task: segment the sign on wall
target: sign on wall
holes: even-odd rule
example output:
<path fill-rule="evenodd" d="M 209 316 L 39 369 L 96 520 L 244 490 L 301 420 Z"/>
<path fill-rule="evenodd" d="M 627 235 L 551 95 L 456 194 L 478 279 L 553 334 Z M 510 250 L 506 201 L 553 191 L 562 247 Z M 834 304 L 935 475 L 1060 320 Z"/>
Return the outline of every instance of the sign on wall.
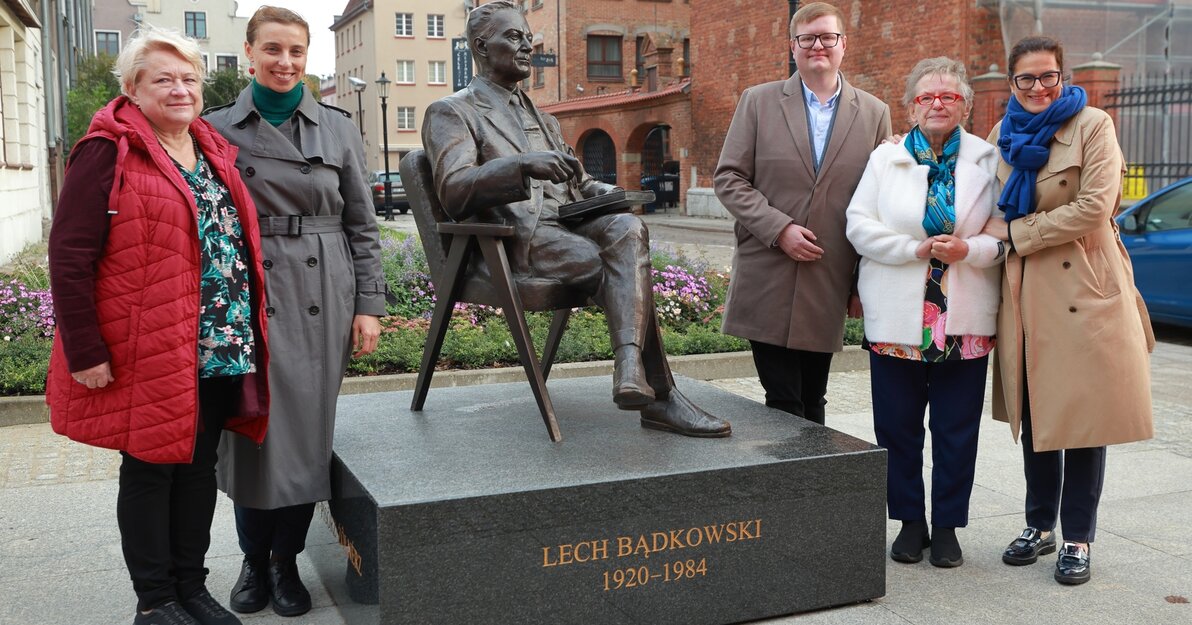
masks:
<path fill-rule="evenodd" d="M 466 38 L 454 38 L 452 41 L 453 63 L 453 90 L 459 90 L 465 88 L 471 80 L 473 76 L 473 67 L 471 53 Z"/>

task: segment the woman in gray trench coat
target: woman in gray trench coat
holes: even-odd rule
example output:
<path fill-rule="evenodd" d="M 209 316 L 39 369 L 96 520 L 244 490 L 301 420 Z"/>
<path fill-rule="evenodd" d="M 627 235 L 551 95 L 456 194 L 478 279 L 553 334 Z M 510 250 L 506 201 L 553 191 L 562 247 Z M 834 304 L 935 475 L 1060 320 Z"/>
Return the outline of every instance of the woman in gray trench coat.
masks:
<path fill-rule="evenodd" d="M 385 305 L 378 230 L 364 170 L 363 149 L 357 129 L 343 111 L 317 103 L 302 83 L 310 28 L 296 12 L 264 6 L 249 21 L 245 49 L 254 79 L 234 103 L 208 112 L 207 119 L 240 151 L 236 165 L 256 204 L 260 218 L 273 365 L 269 371 L 272 396 L 270 431 L 262 446 L 224 436 L 219 452 L 218 484 L 235 502 L 238 535 L 245 559 L 229 605 L 241 613 L 257 612 L 270 603 L 278 614 L 295 617 L 310 610 L 310 597 L 298 576 L 294 557 L 303 549 L 316 502 L 330 498 L 329 464 L 331 459 L 336 400 L 351 352 L 366 353 L 375 349 Z"/>

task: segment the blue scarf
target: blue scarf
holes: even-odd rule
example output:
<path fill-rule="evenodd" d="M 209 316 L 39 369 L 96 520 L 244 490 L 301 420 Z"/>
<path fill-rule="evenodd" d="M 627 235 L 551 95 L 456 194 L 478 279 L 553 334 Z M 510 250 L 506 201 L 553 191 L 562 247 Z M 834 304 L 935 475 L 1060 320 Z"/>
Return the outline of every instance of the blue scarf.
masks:
<path fill-rule="evenodd" d="M 1014 96 L 1010 99 L 1006 115 L 1003 120 L 997 145 L 1003 160 L 1013 168 L 998 202 L 999 208 L 1005 212 L 1005 221 L 1010 222 L 1035 211 L 1035 196 L 1037 172 L 1047 163 L 1050 153 L 1049 145 L 1055 133 L 1064 123 L 1082 110 L 1087 104 L 1087 93 L 1079 86 L 1063 87 L 1062 96 L 1051 103 L 1043 112 L 1035 114 L 1025 111 Z"/>
<path fill-rule="evenodd" d="M 943 151 L 938 161 L 929 141 L 916 125 L 907 135 L 903 144 L 917 162 L 928 167 L 928 182 L 929 186 L 926 199 L 925 212 L 922 224 L 928 236 L 954 233 L 956 218 L 954 200 L 955 183 L 954 176 L 958 153 L 961 133 L 959 128 L 955 129 L 943 146 Z"/>

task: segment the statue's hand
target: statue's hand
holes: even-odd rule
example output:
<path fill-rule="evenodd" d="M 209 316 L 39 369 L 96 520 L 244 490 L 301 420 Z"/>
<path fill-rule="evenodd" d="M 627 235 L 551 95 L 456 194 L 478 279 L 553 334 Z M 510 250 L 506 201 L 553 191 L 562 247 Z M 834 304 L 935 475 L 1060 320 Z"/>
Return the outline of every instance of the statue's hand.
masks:
<path fill-rule="evenodd" d="M 546 151 L 544 152 L 531 152 L 523 154 L 519 157 L 519 163 L 523 174 L 532 178 L 542 180 L 549 180 L 556 183 L 560 183 L 573 178 L 577 178 L 582 170 L 580 163 L 574 156 L 559 151 Z"/>

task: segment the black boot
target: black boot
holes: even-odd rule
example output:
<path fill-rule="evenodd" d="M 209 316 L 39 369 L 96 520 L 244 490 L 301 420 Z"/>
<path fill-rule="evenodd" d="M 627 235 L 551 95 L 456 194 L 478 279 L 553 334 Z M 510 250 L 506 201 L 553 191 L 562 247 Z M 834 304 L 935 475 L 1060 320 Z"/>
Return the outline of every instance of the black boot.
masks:
<path fill-rule="evenodd" d="M 916 563 L 921 561 L 923 556 L 922 550 L 931 545 L 926 520 L 902 521 L 902 527 L 891 548 L 891 558 L 896 561 L 906 563 Z"/>
<path fill-rule="evenodd" d="M 963 562 L 962 550 L 956 537 L 955 528 L 947 527 L 933 527 L 931 547 L 930 563 L 936 567 L 947 568 L 959 567 Z"/>
<path fill-rule="evenodd" d="M 289 617 L 303 615 L 311 609 L 311 596 L 301 581 L 295 559 L 292 555 L 287 558 L 275 558 L 270 560 L 268 570 L 270 585 L 272 605 L 275 612 L 279 615 Z"/>
<path fill-rule="evenodd" d="M 231 609 L 239 613 L 254 613 L 263 609 L 269 603 L 270 597 L 268 575 L 268 556 L 250 556 L 246 555 L 243 560 L 241 572 L 232 590 L 229 605 Z"/>

